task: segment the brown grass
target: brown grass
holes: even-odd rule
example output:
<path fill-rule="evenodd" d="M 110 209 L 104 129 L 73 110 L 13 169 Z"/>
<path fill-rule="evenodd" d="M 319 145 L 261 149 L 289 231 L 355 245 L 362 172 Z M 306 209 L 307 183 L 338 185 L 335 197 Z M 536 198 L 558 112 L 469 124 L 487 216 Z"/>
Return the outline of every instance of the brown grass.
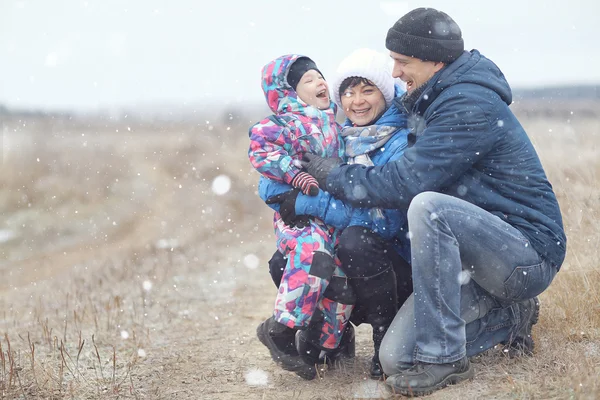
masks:
<path fill-rule="evenodd" d="M 371 350 L 368 328 L 359 326 L 356 364 L 338 371 L 328 371 L 319 381 L 305 382 L 275 366 L 254 335 L 255 325 L 269 313 L 275 291 L 264 266 L 274 247 L 269 211 L 255 195 L 256 177 L 246 158 L 248 120 L 212 128 L 210 124 L 145 124 L 116 121 L 6 120 L 4 124 L 4 157 L 0 172 L 0 208 L 3 218 L 0 228 L 15 235 L 0 244 L 0 399 L 22 398 L 67 399 L 121 398 L 144 399 L 242 399 L 388 397 L 389 391 L 364 377 Z M 600 120 L 574 117 L 571 121 L 563 118 L 522 120 L 538 150 L 560 202 L 568 238 L 568 259 L 549 290 L 542 295 L 541 320 L 534 330 L 537 347 L 535 357 L 511 360 L 495 349 L 476 359 L 477 379 L 434 394 L 430 398 L 600 399 L 600 225 L 600 160 Z M 210 190 L 212 180 L 223 173 L 231 178 L 232 190 L 219 197 Z M 247 385 L 248 372 L 258 369 L 268 374 L 268 385 Z M 256 270 L 243 263 L 247 254 L 256 254 L 262 263 Z"/>

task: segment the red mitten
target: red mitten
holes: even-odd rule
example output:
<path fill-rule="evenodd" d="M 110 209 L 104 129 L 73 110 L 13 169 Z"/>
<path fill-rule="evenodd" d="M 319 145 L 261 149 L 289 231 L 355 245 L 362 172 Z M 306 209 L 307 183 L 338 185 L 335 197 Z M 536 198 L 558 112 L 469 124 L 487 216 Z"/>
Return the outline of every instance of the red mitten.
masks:
<path fill-rule="evenodd" d="M 319 188 L 317 180 L 309 174 L 305 172 L 299 172 L 291 181 L 292 186 L 299 188 L 303 194 L 313 196 L 318 196 Z"/>

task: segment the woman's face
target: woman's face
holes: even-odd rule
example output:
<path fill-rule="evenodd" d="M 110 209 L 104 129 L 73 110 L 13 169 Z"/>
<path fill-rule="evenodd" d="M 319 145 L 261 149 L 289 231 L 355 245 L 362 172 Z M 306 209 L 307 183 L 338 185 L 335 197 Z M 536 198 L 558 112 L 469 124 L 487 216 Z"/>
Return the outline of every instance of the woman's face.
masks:
<path fill-rule="evenodd" d="M 386 105 L 384 97 L 382 93 L 376 86 L 362 82 L 352 87 L 348 87 L 341 95 L 341 101 L 345 115 L 349 118 L 351 122 L 357 126 L 364 126 L 373 124 L 376 120 L 386 109 Z"/>

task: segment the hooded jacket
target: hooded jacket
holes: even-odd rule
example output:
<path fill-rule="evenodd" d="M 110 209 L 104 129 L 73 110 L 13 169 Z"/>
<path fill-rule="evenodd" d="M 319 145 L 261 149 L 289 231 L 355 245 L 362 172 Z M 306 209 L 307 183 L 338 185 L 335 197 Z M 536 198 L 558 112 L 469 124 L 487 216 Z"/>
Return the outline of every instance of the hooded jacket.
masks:
<path fill-rule="evenodd" d="M 302 55 L 287 55 L 278 58 L 265 65 L 262 71 L 262 88 L 268 105 L 274 114 L 264 119 L 250 128 L 249 133 L 250 138 L 249 159 L 254 168 L 264 176 L 279 182 L 289 183 L 301 169 L 294 164 L 294 160 L 300 160 L 305 152 L 309 152 L 321 155 L 325 157 L 342 157 L 344 153 L 343 141 L 340 135 L 341 128 L 335 120 L 336 106 L 332 101 L 328 109 L 322 110 L 308 105 L 298 98 L 296 93 L 287 82 L 287 75 L 292 64 Z"/>
<path fill-rule="evenodd" d="M 560 269 L 566 250 L 566 238 L 558 202 L 534 148 L 523 128 L 509 108 L 512 101 L 511 90 L 500 69 L 476 50 L 464 53 L 454 62 L 443 68 L 426 83 L 421 94 L 408 111 L 411 130 L 410 146 L 400 159 L 382 166 L 368 167 L 353 165 L 333 169 L 327 179 L 327 190 L 335 196 L 356 206 L 407 209 L 414 196 L 425 191 L 434 191 L 457 197 L 478 206 L 502 219 L 521 231 L 540 255 Z M 360 200 L 352 192 L 359 184 L 362 190 Z M 395 99 L 397 106 L 403 107 L 402 99 Z"/>
<path fill-rule="evenodd" d="M 319 218 L 329 225 L 342 229 L 351 226 L 362 226 L 379 234 L 389 240 L 404 232 L 403 239 L 406 232 L 406 212 L 401 210 L 393 209 L 384 210 L 385 219 L 381 220 L 373 220 L 369 214 L 369 209 L 355 208 L 333 197 L 330 193 L 320 190 L 316 197 L 299 194 L 297 198 L 295 211 L 297 215 L 311 215 Z M 383 147 L 368 154 L 375 165 L 381 165 L 400 158 L 406 147 L 408 134 L 406 114 L 399 111 L 396 105 L 392 105 L 386 111 L 374 124 L 378 126 L 391 126 L 398 129 Z M 273 196 L 290 190 L 290 186 L 278 183 L 262 177 L 259 182 L 259 196 L 264 200 Z M 396 95 L 400 96 L 404 91 L 396 85 Z M 343 126 L 348 127 L 352 126 L 351 121 L 347 118 Z M 278 203 L 270 206 L 278 211 Z"/>

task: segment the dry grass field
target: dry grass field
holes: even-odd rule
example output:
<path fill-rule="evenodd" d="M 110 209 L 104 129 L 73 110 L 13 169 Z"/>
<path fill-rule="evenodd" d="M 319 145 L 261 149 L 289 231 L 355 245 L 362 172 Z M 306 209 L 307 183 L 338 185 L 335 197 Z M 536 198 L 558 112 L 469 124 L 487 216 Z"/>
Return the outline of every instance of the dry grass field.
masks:
<path fill-rule="evenodd" d="M 308 382 L 275 366 L 255 335 L 256 325 L 270 313 L 275 292 L 266 264 L 274 249 L 270 210 L 255 195 L 257 177 L 247 160 L 247 126 L 254 121 L 183 123 L 143 123 L 132 121 L 5 117 L 1 124 L 3 145 L 0 185 L 0 399 L 331 399 L 391 397 L 384 385 L 367 379 L 366 372 L 372 349 L 369 327 L 359 326 L 356 363 L 344 369 L 325 371 L 321 379 Z M 566 262 L 549 290 L 543 294 L 540 322 L 533 330 L 537 348 L 534 358 L 509 359 L 497 348 L 475 359 L 476 379 L 436 393 L 431 399 L 600 399 L 600 120 L 592 116 L 564 115 L 523 117 L 523 124 L 532 137 L 559 198 L 569 242 Z"/>

